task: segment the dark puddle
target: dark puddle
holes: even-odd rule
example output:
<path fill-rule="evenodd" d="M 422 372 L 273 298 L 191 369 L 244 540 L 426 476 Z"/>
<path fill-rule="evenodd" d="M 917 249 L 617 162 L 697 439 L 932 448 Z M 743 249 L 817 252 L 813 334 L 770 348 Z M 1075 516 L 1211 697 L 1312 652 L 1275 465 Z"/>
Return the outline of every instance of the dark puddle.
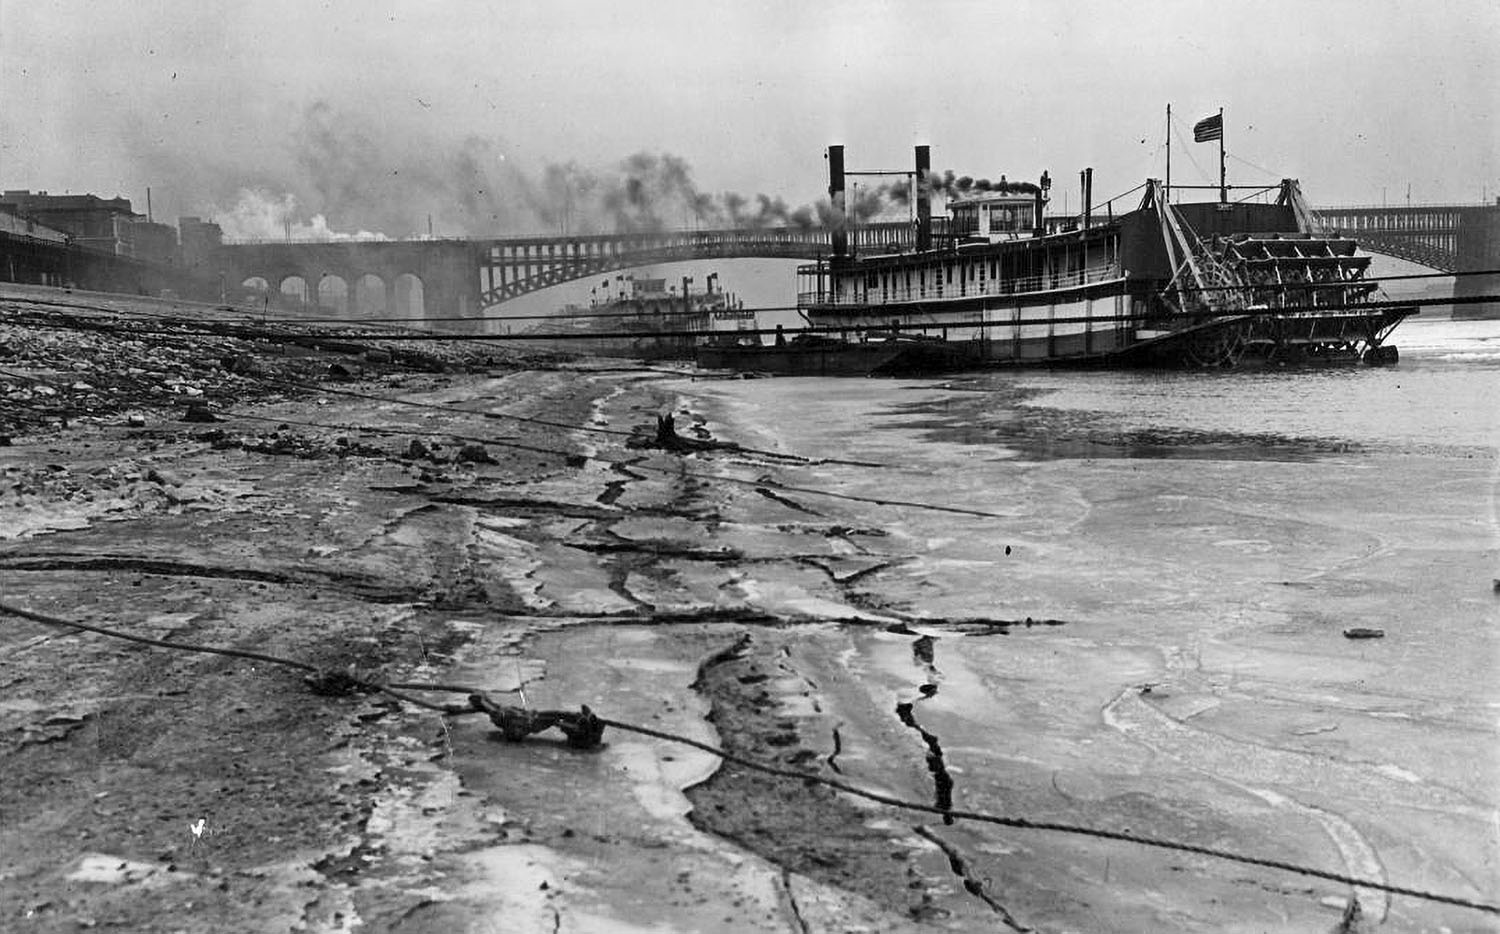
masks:
<path fill-rule="evenodd" d="M 912 415 L 919 418 L 929 441 L 1004 448 L 1016 452 L 1022 459 L 1037 461 L 1073 459 L 1182 459 L 1272 461 L 1303 461 L 1361 451 L 1361 445 L 1342 439 L 1302 437 L 1264 432 L 1213 431 L 1184 428 L 1121 428 L 1113 423 L 1119 415 L 1026 405 L 1048 391 L 995 381 L 977 380 L 946 385 L 953 393 L 947 397 L 895 404 L 889 408 L 909 428 Z"/>

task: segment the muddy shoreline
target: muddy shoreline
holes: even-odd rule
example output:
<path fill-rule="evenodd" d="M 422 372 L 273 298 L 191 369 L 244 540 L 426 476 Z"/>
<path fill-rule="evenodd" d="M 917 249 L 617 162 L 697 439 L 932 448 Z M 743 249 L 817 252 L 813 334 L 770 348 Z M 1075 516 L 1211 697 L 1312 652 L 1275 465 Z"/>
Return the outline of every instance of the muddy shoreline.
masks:
<path fill-rule="evenodd" d="M 531 648 L 549 633 L 577 631 L 593 644 L 570 659 L 583 673 L 600 668 L 599 635 L 642 623 L 707 656 L 750 623 L 786 622 L 749 601 L 700 600 L 682 591 L 680 563 L 722 572 L 747 558 L 733 549 L 704 548 L 690 527 L 712 527 L 718 506 L 677 455 L 634 452 L 624 442 L 675 400 L 654 391 L 647 374 L 534 365 L 427 343 L 420 358 L 374 346 L 320 345 L 313 335 L 258 340 L 150 301 L 24 292 L 6 307 L 4 492 L 0 500 L 0 579 L 5 603 L 171 642 L 237 647 L 391 680 L 444 682 L 471 675 L 504 701 L 536 704 L 550 689 Z M 765 907 L 744 929 L 782 930 L 797 913 L 791 875 L 768 863 L 727 880 L 719 872 L 654 874 L 644 868 L 687 828 L 684 805 L 655 806 L 616 836 L 549 824 L 555 812 L 622 808 L 633 796 L 676 798 L 689 782 L 658 776 L 644 787 L 611 790 L 594 757 L 541 737 L 512 747 L 480 718 L 448 720 L 375 693 L 332 698 L 315 695 L 294 669 L 140 646 L 5 618 L 4 787 L 0 899 L 7 922 L 38 931 L 117 926 L 137 930 L 487 930 L 496 910 L 522 921 L 506 930 L 549 930 L 566 913 L 587 929 L 629 928 L 619 898 L 556 904 L 586 852 L 590 871 L 624 875 L 635 889 L 682 896 L 681 910 L 705 923 L 754 900 Z M 473 791 L 520 757 L 551 757 L 536 802 L 510 784 Z M 881 910 L 822 887 L 804 894 L 807 913 Z M 621 693 L 645 721 L 660 719 L 659 701 L 628 700 L 634 685 L 592 702 L 619 716 Z M 715 861 L 745 866 L 733 844 L 695 835 L 694 847 Z M 514 878 L 550 862 L 570 869 L 533 888 Z M 510 662 L 515 674 L 471 670 L 491 650 Z M 559 797 L 558 777 L 580 773 L 586 785 Z M 693 708 L 687 681 L 670 685 L 678 707 Z M 214 425 L 183 420 L 205 401 Z M 679 757 L 653 743 L 648 757 L 666 763 Z M 589 699 L 557 695 L 559 707 Z M 610 736 L 615 753 L 634 745 Z"/>
<path fill-rule="evenodd" d="M 296 334 L 257 338 L 187 320 L 171 304 L 49 295 L 77 307 L 48 322 L 30 292 L 1 309 L 0 399 L 13 401 L 0 452 L 0 599 L 30 610 L 170 641 L 240 647 L 388 681 L 454 684 L 533 709 L 591 708 L 603 715 L 938 807 L 982 806 L 1268 852 L 1359 869 L 1362 841 L 1331 851 L 1323 824 L 1296 824 L 1252 795 L 1215 796 L 1210 776 L 1191 773 L 1166 790 L 1148 769 L 1183 752 L 1232 772 L 1241 746 L 1188 734 L 1187 718 L 1212 719 L 1216 703 L 1152 636 L 1103 621 L 1100 605 L 1024 568 L 1054 519 L 940 514 L 925 532 L 911 504 L 871 507 L 900 491 L 904 468 L 809 459 L 771 435 L 721 438 L 727 395 L 681 374 L 515 357 L 489 346 L 424 344 L 421 358 Z M 1324 930 L 1352 903 L 1349 888 L 1104 843 L 986 832 L 749 771 L 689 747 L 611 729 L 598 750 L 571 750 L 555 732 L 508 744 L 483 716 L 444 717 L 380 694 L 317 695 L 294 669 L 122 643 L 6 617 L 1 622 L 0 917 L 17 930 L 404 931 L 1223 930 L 1226 917 L 1256 928 Z M 1276 752 L 1292 772 L 1320 767 L 1464 823 L 1477 807 L 1458 792 L 1366 780 L 1339 759 L 1312 758 L 1330 727 L 1295 734 L 1309 753 Z M 970 529 L 998 524 L 1017 545 L 991 555 L 945 554 Z M 168 316 L 164 356 L 151 358 L 159 334 L 139 331 L 142 313 Z M 657 417 L 672 413 L 683 445 L 653 445 Z M 1391 914 L 1398 929 L 1417 919 L 1474 923 L 1473 914 Z M 1073 494 L 1036 501 L 1078 524 Z M 941 588 L 929 581 L 973 573 L 984 585 Z M 1121 606 L 1147 605 L 1150 596 L 1119 586 Z M 180 420 L 204 401 L 216 423 Z"/>

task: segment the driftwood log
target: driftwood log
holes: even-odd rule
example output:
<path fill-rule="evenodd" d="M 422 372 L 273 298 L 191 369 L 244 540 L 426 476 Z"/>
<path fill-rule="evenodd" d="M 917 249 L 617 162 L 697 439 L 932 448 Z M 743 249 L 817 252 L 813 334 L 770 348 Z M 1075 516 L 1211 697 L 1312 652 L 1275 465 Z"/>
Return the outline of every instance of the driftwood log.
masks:
<path fill-rule="evenodd" d="M 541 710 L 497 704 L 484 694 L 473 694 L 468 698 L 472 708 L 486 713 L 508 741 L 519 742 L 531 735 L 555 727 L 565 735 L 569 746 L 580 749 L 593 748 L 601 743 L 604 726 L 587 705 L 582 705 L 579 712 L 551 710 Z"/>
<path fill-rule="evenodd" d="M 654 434 L 650 435 L 640 430 L 626 442 L 627 447 L 634 449 L 656 449 L 680 453 L 719 451 L 737 452 L 745 450 L 735 443 L 684 437 L 676 432 L 674 415 L 669 414 L 656 416 Z"/>

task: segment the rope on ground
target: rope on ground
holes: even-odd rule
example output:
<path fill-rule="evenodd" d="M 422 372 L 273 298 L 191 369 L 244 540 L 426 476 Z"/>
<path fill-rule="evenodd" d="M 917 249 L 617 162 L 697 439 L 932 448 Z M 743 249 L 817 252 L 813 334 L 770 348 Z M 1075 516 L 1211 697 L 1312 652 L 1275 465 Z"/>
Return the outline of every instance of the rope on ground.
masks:
<path fill-rule="evenodd" d="M 1458 906 L 1500 915 L 1500 906 L 1456 896 L 1449 896 L 1313 868 L 1279 860 L 1244 855 L 1220 849 L 1144 836 L 1125 831 L 1117 831 L 1058 822 L 1042 821 L 945 808 L 901 799 L 865 789 L 825 776 L 759 763 L 703 742 L 656 729 L 600 717 L 601 725 L 693 747 L 731 763 L 776 777 L 824 785 L 849 794 L 889 806 L 951 818 L 1022 829 L 1048 831 L 1106 839 L 1183 852 L 1282 871 L 1349 885 Z"/>
<path fill-rule="evenodd" d="M 1321 870 L 1280 860 L 1250 856 L 1225 850 L 1094 827 L 948 808 L 901 799 L 820 775 L 761 763 L 685 736 L 595 715 L 585 707 L 580 715 L 522 711 L 493 704 L 480 689 L 458 685 L 406 683 L 385 684 L 338 673 L 348 684 L 385 693 L 414 705 L 452 716 L 486 712 L 513 740 L 551 726 L 563 726 L 571 745 L 595 746 L 605 726 L 695 748 L 730 763 L 778 778 L 822 785 L 883 805 L 955 819 L 1015 828 L 1086 836 L 1181 852 L 1282 871 L 1328 881 L 1500 915 L 1500 905 Z M 48 625 L 78 629 L 159 648 L 229 656 L 297 668 L 319 677 L 328 672 L 308 663 L 252 651 L 156 640 L 38 613 L 0 602 L 0 612 Z M 440 705 L 416 698 L 399 689 L 469 694 L 469 703 L 462 705 Z M 587 728 L 575 736 L 575 731 L 581 720 Z M 568 720 L 567 724 L 555 722 L 559 717 Z M 511 723 L 517 716 L 525 722 Z"/>
<path fill-rule="evenodd" d="M 447 714 L 464 714 L 472 712 L 468 706 L 434 704 L 406 693 L 402 689 L 475 693 L 478 689 L 449 685 L 429 685 L 414 683 L 386 684 L 369 680 L 347 672 L 329 670 L 304 662 L 253 651 L 159 640 L 35 612 L 0 602 L 0 612 L 47 625 L 77 629 L 126 641 L 154 647 L 238 658 L 295 668 L 310 673 L 309 683 L 316 689 L 322 685 L 327 693 L 347 693 L 361 689 L 381 692 L 415 705 Z"/>

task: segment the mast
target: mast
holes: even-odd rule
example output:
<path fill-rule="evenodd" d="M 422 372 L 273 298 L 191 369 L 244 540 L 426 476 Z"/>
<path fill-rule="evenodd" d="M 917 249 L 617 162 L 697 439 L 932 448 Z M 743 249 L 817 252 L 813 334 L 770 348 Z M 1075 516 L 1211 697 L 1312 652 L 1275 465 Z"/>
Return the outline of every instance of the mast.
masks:
<path fill-rule="evenodd" d="M 1225 151 L 1224 146 L 1223 123 L 1222 117 L 1223 113 L 1222 106 L 1219 110 L 1220 134 L 1219 133 L 1220 164 L 1220 204 L 1227 204 L 1227 191 L 1225 165 Z"/>
<path fill-rule="evenodd" d="M 1165 189 L 1165 200 L 1170 204 L 1171 190 L 1171 105 L 1172 104 L 1168 103 L 1166 109 L 1167 122 L 1166 123 L 1166 164 Z"/>

